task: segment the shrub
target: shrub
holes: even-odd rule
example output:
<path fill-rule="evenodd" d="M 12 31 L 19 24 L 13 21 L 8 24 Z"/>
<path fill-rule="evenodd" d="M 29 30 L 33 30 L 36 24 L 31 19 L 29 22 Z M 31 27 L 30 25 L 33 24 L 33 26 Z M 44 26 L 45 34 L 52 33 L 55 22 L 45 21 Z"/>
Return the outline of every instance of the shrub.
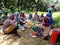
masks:
<path fill-rule="evenodd" d="M 58 17 L 54 18 L 55 23 L 54 27 L 57 27 L 55 28 L 60 27 L 60 16 L 56 16 Z"/>

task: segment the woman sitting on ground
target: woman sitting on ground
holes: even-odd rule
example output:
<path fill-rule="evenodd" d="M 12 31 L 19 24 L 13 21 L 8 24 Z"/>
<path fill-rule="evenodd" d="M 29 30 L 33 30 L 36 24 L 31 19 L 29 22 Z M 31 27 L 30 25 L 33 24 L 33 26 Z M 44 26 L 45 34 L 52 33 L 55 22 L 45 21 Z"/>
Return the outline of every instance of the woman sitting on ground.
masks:
<path fill-rule="evenodd" d="M 37 13 L 35 13 L 34 18 L 35 21 L 38 21 L 39 17 Z"/>
<path fill-rule="evenodd" d="M 44 15 L 42 13 L 40 17 L 39 16 L 39 21 L 42 22 L 44 18 Z"/>
<path fill-rule="evenodd" d="M 55 22 L 54 21 L 49 12 L 48 14 L 47 12 L 46 16 L 49 17 L 50 21 L 51 29 L 52 29 Z"/>
<path fill-rule="evenodd" d="M 50 26 L 50 21 L 49 17 L 45 16 L 47 17 L 44 17 L 42 24 L 43 24 L 44 31 L 43 35 L 45 40 L 47 40 L 49 35 L 50 28 L 51 24 Z"/>
<path fill-rule="evenodd" d="M 21 26 L 25 26 L 23 25 L 26 24 L 27 20 L 26 15 L 25 17 L 24 12 L 21 12 L 21 13 L 18 18 L 19 18 L 19 23 Z"/>
<path fill-rule="evenodd" d="M 17 20 L 13 18 L 9 17 L 4 21 L 4 30 L 3 30 L 5 34 L 9 34 L 12 33 L 17 35 L 18 36 L 19 36 L 17 32 L 18 27 L 17 24 Z"/>
<path fill-rule="evenodd" d="M 34 16 L 34 20 L 36 23 L 40 23 L 39 20 L 39 16 L 36 12 Z"/>

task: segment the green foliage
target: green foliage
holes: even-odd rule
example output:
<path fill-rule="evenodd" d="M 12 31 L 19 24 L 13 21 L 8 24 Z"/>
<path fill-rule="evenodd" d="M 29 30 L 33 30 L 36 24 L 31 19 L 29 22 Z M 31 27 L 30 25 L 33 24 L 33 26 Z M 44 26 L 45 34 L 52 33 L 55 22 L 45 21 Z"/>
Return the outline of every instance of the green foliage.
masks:
<path fill-rule="evenodd" d="M 57 11 L 60 11 L 60 2 L 58 2 L 55 7 Z"/>
<path fill-rule="evenodd" d="M 10 4 L 11 6 L 12 4 L 13 8 L 19 7 L 22 11 L 23 9 L 26 10 L 30 10 L 43 11 L 47 11 L 47 9 L 51 4 L 55 4 L 55 11 L 60 11 L 60 5 L 59 7 L 60 3 L 60 2 L 57 0 L 55 1 L 57 2 L 54 2 L 50 0 L 36 0 L 38 1 L 34 0 L 0 0 L 0 6 L 2 7 L 9 8 Z M 59 2 L 59 4 L 57 3 Z"/>
<path fill-rule="evenodd" d="M 11 6 L 12 4 L 13 8 L 19 7 L 19 9 L 24 10 L 22 9 L 27 10 L 33 10 L 42 11 L 46 11 L 48 7 L 48 2 L 47 2 L 43 0 L 38 0 L 37 2 L 34 0 L 5 0 L 0 2 L 3 3 L 4 7 L 9 8 L 10 4 Z"/>
<path fill-rule="evenodd" d="M 58 17 L 54 18 L 55 23 L 54 27 L 57 27 L 55 28 L 60 27 L 60 16 L 56 16 Z"/>

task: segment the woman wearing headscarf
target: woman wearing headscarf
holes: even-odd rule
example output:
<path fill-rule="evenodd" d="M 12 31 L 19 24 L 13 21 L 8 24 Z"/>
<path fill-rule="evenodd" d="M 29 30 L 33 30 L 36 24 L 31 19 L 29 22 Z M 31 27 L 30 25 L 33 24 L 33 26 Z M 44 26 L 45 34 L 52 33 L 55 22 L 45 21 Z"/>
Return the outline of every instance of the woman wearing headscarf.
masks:
<path fill-rule="evenodd" d="M 17 31 L 18 27 L 17 24 L 17 20 L 13 17 L 15 16 L 11 16 L 9 17 L 5 20 L 3 24 L 4 24 L 4 30 L 3 30 L 5 34 L 9 34 L 12 33 L 17 35 L 18 36 L 19 36 Z"/>
<path fill-rule="evenodd" d="M 53 29 L 54 21 L 52 17 L 51 17 L 50 13 L 47 13 L 46 16 L 48 16 L 50 20 L 51 29 L 52 27 Z"/>
<path fill-rule="evenodd" d="M 54 6 L 56 5 L 51 5 L 48 9 L 48 14 L 49 12 L 52 19 L 53 8 L 56 7 Z"/>
<path fill-rule="evenodd" d="M 45 38 L 43 39 L 48 39 L 49 37 L 49 33 L 54 23 L 54 21 L 51 16 L 50 13 L 47 13 L 45 18 L 44 19 L 43 23 L 44 21 L 43 25 L 45 29 L 44 34 Z"/>
<path fill-rule="evenodd" d="M 45 16 L 42 22 L 42 23 L 44 30 L 43 37 L 44 35 L 44 40 L 47 40 L 49 35 L 50 29 L 50 21 L 49 17 L 46 16 L 46 18 Z"/>

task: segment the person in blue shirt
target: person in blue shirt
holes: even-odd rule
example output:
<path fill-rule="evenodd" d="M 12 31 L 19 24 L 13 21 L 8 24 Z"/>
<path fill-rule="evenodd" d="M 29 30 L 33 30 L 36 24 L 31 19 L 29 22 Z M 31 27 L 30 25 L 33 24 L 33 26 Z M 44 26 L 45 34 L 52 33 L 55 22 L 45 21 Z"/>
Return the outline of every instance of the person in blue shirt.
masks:
<path fill-rule="evenodd" d="M 32 18 L 32 14 L 29 14 L 28 19 L 31 20 Z"/>
<path fill-rule="evenodd" d="M 48 8 L 48 13 L 50 13 L 51 18 L 52 16 L 52 8 L 50 8 L 52 7 Z"/>
<path fill-rule="evenodd" d="M 53 10 L 55 6 L 56 5 L 51 5 L 48 9 L 48 14 L 49 12 L 52 18 L 52 16 Z"/>
<path fill-rule="evenodd" d="M 54 24 L 54 22 L 53 17 L 52 19 L 49 12 L 48 14 L 45 15 L 48 16 L 50 19 L 50 24 Z"/>
<path fill-rule="evenodd" d="M 33 17 L 31 13 L 30 15 L 29 13 L 28 20 L 32 22 L 33 21 Z"/>

